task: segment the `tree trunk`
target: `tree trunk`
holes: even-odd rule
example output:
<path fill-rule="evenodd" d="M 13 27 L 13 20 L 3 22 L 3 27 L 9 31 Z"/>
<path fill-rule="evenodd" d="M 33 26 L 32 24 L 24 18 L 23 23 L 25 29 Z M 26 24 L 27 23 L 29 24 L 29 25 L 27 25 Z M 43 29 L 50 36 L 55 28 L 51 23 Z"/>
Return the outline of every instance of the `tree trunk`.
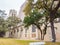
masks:
<path fill-rule="evenodd" d="M 37 27 L 40 31 L 41 36 L 41 40 L 44 40 L 44 34 L 43 29 L 42 31 L 40 26 L 41 25 L 39 25 L 35 23 L 33 24 L 37 26 Z"/>
<path fill-rule="evenodd" d="M 56 41 L 56 37 L 54 27 L 54 23 L 52 19 L 50 19 L 51 28 L 52 36 L 52 42 L 55 42 Z"/>
<path fill-rule="evenodd" d="M 44 31 L 42 31 L 42 40 L 44 40 Z"/>
<path fill-rule="evenodd" d="M 41 33 L 41 41 L 42 39 L 42 31 Z"/>
<path fill-rule="evenodd" d="M 44 34 L 42 30 L 41 33 L 41 40 L 44 40 Z"/>

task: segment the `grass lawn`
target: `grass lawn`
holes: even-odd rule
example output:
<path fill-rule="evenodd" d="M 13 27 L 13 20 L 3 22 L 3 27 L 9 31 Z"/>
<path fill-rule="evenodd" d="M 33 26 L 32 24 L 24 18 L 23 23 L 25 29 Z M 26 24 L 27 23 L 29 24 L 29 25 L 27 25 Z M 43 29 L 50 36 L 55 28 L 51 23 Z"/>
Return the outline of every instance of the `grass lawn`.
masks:
<path fill-rule="evenodd" d="M 7 38 L 0 38 L 0 45 L 29 45 L 30 42 L 36 42 L 36 41 L 24 40 L 19 40 Z M 60 45 L 60 43 L 58 42 L 54 43 L 50 42 L 46 42 L 46 44 L 44 45 Z"/>

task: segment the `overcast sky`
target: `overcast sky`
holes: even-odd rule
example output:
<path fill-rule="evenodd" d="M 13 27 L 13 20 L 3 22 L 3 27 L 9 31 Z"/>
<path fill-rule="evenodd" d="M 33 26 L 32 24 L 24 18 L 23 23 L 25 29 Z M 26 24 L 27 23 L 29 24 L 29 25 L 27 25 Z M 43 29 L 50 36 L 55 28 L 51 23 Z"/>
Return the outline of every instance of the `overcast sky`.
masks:
<path fill-rule="evenodd" d="M 25 1 L 26 0 L 0 0 L 0 9 L 2 10 L 6 10 L 7 14 L 8 13 L 10 9 L 14 9 L 18 11 L 19 13 L 20 7 Z"/>

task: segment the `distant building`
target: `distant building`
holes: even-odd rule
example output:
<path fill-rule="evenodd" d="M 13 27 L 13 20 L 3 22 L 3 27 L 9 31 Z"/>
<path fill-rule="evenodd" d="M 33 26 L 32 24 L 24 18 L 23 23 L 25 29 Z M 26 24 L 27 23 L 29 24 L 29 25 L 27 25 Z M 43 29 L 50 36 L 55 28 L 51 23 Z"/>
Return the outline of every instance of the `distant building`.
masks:
<path fill-rule="evenodd" d="M 17 15 L 17 11 L 13 9 L 12 8 L 9 12 L 9 16 L 14 16 L 15 15 L 16 16 Z"/>
<path fill-rule="evenodd" d="M 26 0 L 20 8 L 18 16 L 23 22 L 25 15 L 23 11 L 24 8 L 26 4 Z"/>
<path fill-rule="evenodd" d="M 17 33 L 19 26 L 17 24 L 17 26 L 13 28 L 12 26 L 11 29 L 7 31 L 5 37 L 8 37 L 17 38 Z M 9 12 L 9 16 L 16 16 L 17 18 L 17 11 L 13 9 L 12 8 Z"/>

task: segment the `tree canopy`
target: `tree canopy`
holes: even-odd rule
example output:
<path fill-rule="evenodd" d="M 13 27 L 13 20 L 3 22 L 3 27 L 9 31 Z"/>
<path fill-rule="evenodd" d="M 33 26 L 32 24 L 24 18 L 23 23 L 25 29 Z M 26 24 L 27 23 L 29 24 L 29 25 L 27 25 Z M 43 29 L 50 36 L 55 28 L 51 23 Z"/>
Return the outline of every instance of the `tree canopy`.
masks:
<path fill-rule="evenodd" d="M 0 36 L 4 36 L 6 31 L 8 30 L 7 26 L 8 27 L 6 20 L 5 21 L 6 13 L 2 10 L 0 10 Z"/>
<path fill-rule="evenodd" d="M 21 21 L 17 16 L 9 16 L 7 19 L 7 23 L 9 28 L 13 27 L 11 28 L 13 28 L 17 26 Z"/>
<path fill-rule="evenodd" d="M 35 25 L 39 29 L 41 33 L 41 38 L 43 40 L 46 33 L 46 30 L 47 30 L 47 25 L 48 23 L 47 23 L 48 18 L 47 17 L 45 17 L 45 15 L 44 15 L 45 13 L 44 12 L 42 13 L 37 11 L 37 10 L 34 10 L 31 12 L 29 13 L 29 15 L 28 15 L 24 18 L 25 27 L 31 26 L 30 25 Z M 41 28 L 44 25 L 43 29 Z M 44 34 L 42 35 L 42 34 Z M 44 36 L 43 35 L 44 35 Z"/>
<path fill-rule="evenodd" d="M 47 22 L 49 21 L 51 25 L 52 38 L 53 40 L 51 41 L 55 42 L 56 38 L 54 28 L 54 19 L 55 19 L 60 17 L 60 10 L 59 12 L 60 8 L 60 0 L 27 0 L 26 7 L 24 9 L 25 14 L 28 15 L 29 15 L 32 10 L 37 9 L 39 13 L 40 12 L 43 11 L 46 19 L 48 19 Z M 34 21 L 34 18 L 32 18 L 33 21 L 32 22 Z M 28 19 L 28 18 L 26 19 L 27 21 Z M 29 19 L 30 21 L 31 19 L 31 18 Z M 43 17 L 44 17 L 44 16 L 43 15 Z M 40 18 L 41 18 L 41 17 L 40 16 Z M 36 20 L 35 19 L 35 21 L 36 21 Z M 39 24 L 38 23 L 38 25 L 39 25 Z"/>

